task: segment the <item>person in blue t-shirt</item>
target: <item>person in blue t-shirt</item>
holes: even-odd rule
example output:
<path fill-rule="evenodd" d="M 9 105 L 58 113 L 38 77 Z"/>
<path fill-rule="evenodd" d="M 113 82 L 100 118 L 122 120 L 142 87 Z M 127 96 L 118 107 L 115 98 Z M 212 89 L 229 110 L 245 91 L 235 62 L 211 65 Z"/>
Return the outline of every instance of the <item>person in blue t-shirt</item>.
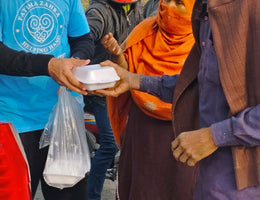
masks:
<path fill-rule="evenodd" d="M 24 147 L 30 168 L 31 184 L 32 197 L 34 196 L 40 179 L 41 181 L 42 190 L 45 199 L 67 199 L 87 199 L 86 178 L 73 187 L 61 190 L 48 186 L 44 181 L 42 175 L 48 150 L 47 148 L 39 150 L 39 141 L 43 129 L 48 119 L 50 113 L 58 98 L 57 92 L 59 85 L 65 85 L 70 89 L 83 94 L 88 93 L 84 90 L 84 86 L 73 78 L 72 72 L 75 67 L 88 64 L 88 60 L 79 60 L 74 58 L 85 59 L 92 58 L 94 50 L 93 46 L 94 44 L 89 32 L 89 26 L 80 0 L 62 0 L 58 1 L 50 0 L 44 0 L 40 1 L 32 0 L 18 0 L 14 1 L 0 1 L 0 50 L 8 52 L 0 56 L 1 61 L 0 70 L 0 122 L 11 122 L 18 131 Z M 13 67 L 17 64 L 17 68 Z"/>

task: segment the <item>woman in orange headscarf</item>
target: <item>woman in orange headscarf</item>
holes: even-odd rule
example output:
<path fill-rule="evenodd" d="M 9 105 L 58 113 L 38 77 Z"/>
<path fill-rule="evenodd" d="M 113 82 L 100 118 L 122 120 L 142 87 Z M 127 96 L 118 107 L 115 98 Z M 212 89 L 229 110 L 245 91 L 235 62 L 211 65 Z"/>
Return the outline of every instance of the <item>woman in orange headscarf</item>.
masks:
<path fill-rule="evenodd" d="M 153 95 L 133 90 L 132 91 L 121 95 L 118 98 L 108 97 L 108 107 L 110 120 L 117 144 L 121 147 L 121 151 L 119 165 L 119 200 L 187 200 L 192 199 L 193 189 L 196 176 L 196 168 L 192 168 L 180 163 L 173 158 L 171 150 L 171 141 L 174 139 L 171 122 L 171 104 L 163 102 Z M 139 74 L 158 76 L 179 74 L 186 58 L 194 42 L 191 25 L 191 16 L 194 0 L 160 0 L 158 11 L 156 16 L 148 18 L 135 27 L 124 44 L 123 52 L 111 34 L 106 35 L 103 39 L 103 44 L 107 49 L 113 53 L 114 61 L 130 71 Z"/>

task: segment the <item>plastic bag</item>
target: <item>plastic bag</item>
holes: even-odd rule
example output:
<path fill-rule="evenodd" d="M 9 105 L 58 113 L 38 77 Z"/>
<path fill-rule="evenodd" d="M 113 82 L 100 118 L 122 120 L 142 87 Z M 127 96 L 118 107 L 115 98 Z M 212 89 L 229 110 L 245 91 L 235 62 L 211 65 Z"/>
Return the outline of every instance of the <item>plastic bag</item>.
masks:
<path fill-rule="evenodd" d="M 48 120 L 47 124 L 46 124 L 40 139 L 39 147 L 40 149 L 48 146 L 50 143 L 51 138 L 53 130 L 53 125 L 54 119 L 56 112 L 55 113 L 57 105 L 57 103 L 53 108 Z"/>
<path fill-rule="evenodd" d="M 48 135 L 50 142 L 48 153 L 43 176 L 48 185 L 62 189 L 73 186 L 81 180 L 90 169 L 90 155 L 87 141 L 85 133 L 84 115 L 83 108 L 83 99 L 82 95 L 75 97 L 71 95 L 71 92 L 67 91 L 65 87 L 60 87 L 58 102 L 55 106 L 53 112 L 50 116 L 45 128 L 49 128 L 42 137 Z"/>

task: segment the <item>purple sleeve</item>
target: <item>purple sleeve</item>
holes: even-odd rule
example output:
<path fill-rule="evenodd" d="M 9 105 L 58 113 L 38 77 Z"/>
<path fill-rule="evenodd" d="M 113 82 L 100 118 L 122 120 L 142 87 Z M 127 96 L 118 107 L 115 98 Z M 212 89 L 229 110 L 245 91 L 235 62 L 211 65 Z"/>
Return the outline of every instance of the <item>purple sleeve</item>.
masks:
<path fill-rule="evenodd" d="M 160 77 L 156 76 L 153 76 L 141 75 L 140 88 L 139 90 L 153 95 L 159 98 L 160 98 L 160 100 L 170 103 L 172 103 L 173 94 L 174 90 L 178 77 L 178 75 L 171 76 L 167 75 L 164 75 Z"/>
<path fill-rule="evenodd" d="M 260 105 L 256 105 L 258 106 L 248 108 L 242 111 L 238 114 L 237 115 L 223 121 L 211 125 L 211 130 L 215 144 L 218 146 L 228 146 L 241 145 L 251 147 L 260 145 Z"/>

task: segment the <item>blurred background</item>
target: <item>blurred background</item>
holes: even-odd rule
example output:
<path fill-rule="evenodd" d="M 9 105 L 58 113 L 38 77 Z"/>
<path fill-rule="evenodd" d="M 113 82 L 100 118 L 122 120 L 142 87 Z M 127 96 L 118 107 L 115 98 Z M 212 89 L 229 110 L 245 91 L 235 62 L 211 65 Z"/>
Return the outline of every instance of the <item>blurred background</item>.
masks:
<path fill-rule="evenodd" d="M 90 0 L 81 0 L 82 4 L 85 10 L 88 6 L 89 2 L 89 1 Z"/>

